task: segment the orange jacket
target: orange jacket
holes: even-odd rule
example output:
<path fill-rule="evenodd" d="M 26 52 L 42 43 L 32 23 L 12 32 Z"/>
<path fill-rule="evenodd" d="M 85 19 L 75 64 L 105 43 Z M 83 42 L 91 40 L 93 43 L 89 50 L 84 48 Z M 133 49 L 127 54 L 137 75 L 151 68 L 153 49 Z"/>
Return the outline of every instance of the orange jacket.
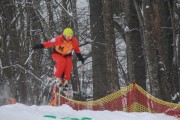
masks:
<path fill-rule="evenodd" d="M 57 36 L 54 38 L 53 38 L 47 42 L 43 42 L 44 47 L 47 48 L 53 47 L 60 46 L 62 45 L 64 41 L 68 42 L 72 42 L 72 48 L 76 54 L 80 53 L 79 44 L 77 38 L 73 37 L 70 41 L 67 41 L 65 39 L 62 34 L 58 36 Z"/>

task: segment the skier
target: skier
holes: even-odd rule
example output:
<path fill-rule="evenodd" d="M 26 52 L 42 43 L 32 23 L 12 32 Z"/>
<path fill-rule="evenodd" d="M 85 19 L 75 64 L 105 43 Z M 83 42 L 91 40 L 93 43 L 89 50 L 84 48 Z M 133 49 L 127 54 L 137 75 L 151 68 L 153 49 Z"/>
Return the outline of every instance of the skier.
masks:
<path fill-rule="evenodd" d="M 74 38 L 74 33 L 72 29 L 70 28 L 66 28 L 61 35 L 59 35 L 54 38 L 53 38 L 47 42 L 44 42 L 40 44 L 35 45 L 33 48 L 34 49 L 38 49 L 54 47 L 53 50 L 52 57 L 55 62 L 54 72 L 54 76 L 56 80 L 60 87 L 64 86 L 66 89 L 68 86 L 68 82 L 70 79 L 72 68 L 72 52 L 74 49 L 75 54 L 81 61 L 83 65 L 85 60 L 83 57 L 80 51 L 79 46 L 78 40 L 75 36 Z"/>

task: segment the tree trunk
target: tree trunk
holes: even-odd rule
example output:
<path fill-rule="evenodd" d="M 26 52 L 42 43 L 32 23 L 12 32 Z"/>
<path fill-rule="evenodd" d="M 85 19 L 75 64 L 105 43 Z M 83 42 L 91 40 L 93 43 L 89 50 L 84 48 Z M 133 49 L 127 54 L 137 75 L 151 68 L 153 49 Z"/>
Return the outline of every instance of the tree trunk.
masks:
<path fill-rule="evenodd" d="M 180 23 L 179 25 L 180 17 L 179 19 L 180 15 L 180 11 L 178 6 L 180 3 L 180 1 L 176 0 L 172 1 L 168 0 L 169 11 L 170 11 L 171 16 L 171 20 L 173 35 L 173 81 L 175 85 L 174 87 L 175 89 L 174 88 L 175 92 L 174 90 L 175 93 L 179 91 L 180 91 L 180 68 L 179 70 L 180 66 Z M 180 95 L 179 98 L 180 100 Z"/>
<path fill-rule="evenodd" d="M 102 1 L 100 0 L 91 0 L 89 1 L 90 5 L 90 16 L 91 34 L 91 39 L 93 40 L 92 49 L 92 59 L 93 81 L 93 99 L 98 99 L 107 95 L 108 78 L 107 77 L 106 54 L 106 50 L 104 34 L 104 30 L 102 14 Z"/>
<path fill-rule="evenodd" d="M 156 42 L 157 48 L 158 67 L 158 78 L 160 82 L 160 86 L 162 97 L 163 100 L 170 101 L 171 97 L 171 93 L 170 95 L 171 89 L 169 81 L 170 78 L 168 77 L 167 70 L 168 66 L 167 68 L 167 57 L 164 57 L 168 55 L 167 52 L 168 54 L 168 47 L 167 49 L 168 45 L 168 41 L 167 39 L 163 39 L 163 37 L 161 37 L 161 23 L 163 22 L 161 22 L 165 16 L 163 15 L 162 17 L 163 17 L 162 19 L 160 13 L 161 14 L 159 10 L 161 7 L 165 7 L 164 6 L 163 4 L 159 4 L 157 1 L 153 1 L 153 16 L 155 29 L 154 30 Z M 165 10 L 167 15 L 166 16 L 167 16 L 168 11 Z M 172 64 L 170 63 L 168 63 L 168 64 Z M 170 58 L 169 60 L 171 60 Z"/>
<path fill-rule="evenodd" d="M 74 91 L 79 91 L 79 92 L 78 94 L 74 94 L 74 99 L 77 100 L 83 100 L 83 94 L 82 96 L 83 92 L 81 91 L 83 91 L 80 86 L 80 80 L 78 74 L 78 69 L 76 69 L 77 67 L 77 60 L 75 60 L 73 64 L 73 68 L 75 68 L 73 71 L 73 75 L 75 76 L 72 76 L 72 80 L 71 83 L 72 81 L 72 86 Z M 76 6 L 77 6 L 76 4 L 77 0 L 72 0 L 72 6 L 73 24 L 74 32 L 76 33 L 74 33 L 77 38 L 79 39 L 78 27 L 77 14 L 77 10 Z"/>
<path fill-rule="evenodd" d="M 154 28 L 153 17 L 153 11 L 152 4 L 151 0 L 145 0 L 143 1 L 142 1 L 144 17 L 144 30 L 145 28 L 144 35 L 145 39 L 144 40 L 144 47 L 146 58 L 147 65 L 147 69 L 149 77 L 151 87 L 151 91 L 152 95 L 157 96 L 155 97 L 161 98 L 160 88 L 159 84 L 158 75 L 158 61 L 156 55 L 157 57 L 156 50 L 156 44 L 155 35 L 153 30 L 156 28 Z"/>
<path fill-rule="evenodd" d="M 118 71 L 117 66 L 117 58 L 116 51 L 115 38 L 114 34 L 113 17 L 112 4 L 112 0 L 102 0 L 103 9 L 103 13 L 104 29 L 106 45 L 106 50 L 107 68 L 107 75 L 109 87 L 109 92 L 107 93 L 112 93 L 116 91 L 120 88 L 119 83 Z"/>
<path fill-rule="evenodd" d="M 127 50 L 127 54 L 128 74 L 128 78 L 131 83 L 134 80 L 136 80 L 139 85 L 144 89 L 146 89 L 146 78 L 145 63 L 143 51 L 143 47 L 141 38 L 140 27 L 137 15 L 133 2 L 130 0 L 125 0 L 124 3 L 125 21 L 125 38 Z"/>

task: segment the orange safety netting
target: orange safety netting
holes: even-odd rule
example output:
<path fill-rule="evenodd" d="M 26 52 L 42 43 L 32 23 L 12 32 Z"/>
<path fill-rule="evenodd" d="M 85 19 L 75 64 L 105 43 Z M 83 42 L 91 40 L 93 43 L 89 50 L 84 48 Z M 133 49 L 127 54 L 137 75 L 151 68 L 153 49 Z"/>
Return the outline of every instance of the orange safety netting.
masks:
<path fill-rule="evenodd" d="M 160 113 L 164 113 L 168 115 L 174 116 L 180 118 L 180 104 L 176 104 L 164 101 L 157 98 L 156 98 L 144 90 L 138 85 L 134 83 L 126 87 L 125 87 L 118 91 L 112 94 L 106 96 L 100 99 L 93 101 L 83 102 L 70 99 L 67 98 L 63 96 L 60 97 L 60 104 L 67 104 L 76 110 L 82 110 L 86 109 L 93 110 L 107 110 L 114 111 L 116 110 L 130 112 L 143 112 Z"/>

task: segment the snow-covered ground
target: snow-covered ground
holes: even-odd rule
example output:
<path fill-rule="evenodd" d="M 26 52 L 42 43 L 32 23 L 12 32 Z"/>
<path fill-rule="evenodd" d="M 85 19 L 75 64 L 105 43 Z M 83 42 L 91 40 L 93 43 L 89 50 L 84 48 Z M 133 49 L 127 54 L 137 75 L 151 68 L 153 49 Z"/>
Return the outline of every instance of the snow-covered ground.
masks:
<path fill-rule="evenodd" d="M 54 120 L 63 120 L 62 118 L 70 117 L 69 118 L 69 120 L 74 120 L 71 118 L 77 118 L 80 120 L 84 117 L 92 118 L 92 120 L 177 120 L 177 118 L 163 114 L 154 114 L 143 112 L 145 113 L 129 113 L 118 111 L 111 112 L 109 111 L 98 111 L 82 110 L 78 111 L 74 110 L 70 107 L 67 105 L 63 105 L 59 107 L 45 106 L 37 106 L 35 105 L 31 106 L 27 106 L 22 104 L 16 103 L 18 104 L 10 105 L 5 105 L 0 107 L 0 120 Z M 56 118 L 44 117 L 45 115 L 54 116 L 56 116 Z"/>

